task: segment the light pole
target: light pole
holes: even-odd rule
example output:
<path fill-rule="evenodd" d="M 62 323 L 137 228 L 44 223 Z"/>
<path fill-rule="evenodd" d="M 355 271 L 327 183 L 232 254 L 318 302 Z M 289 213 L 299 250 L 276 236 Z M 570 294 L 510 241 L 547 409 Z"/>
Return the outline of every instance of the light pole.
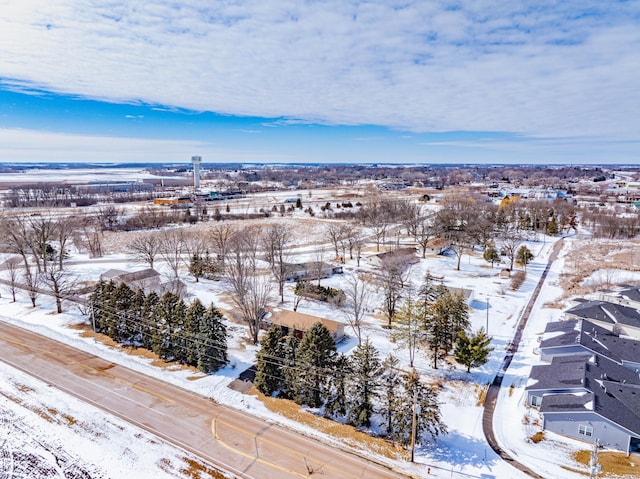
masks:
<path fill-rule="evenodd" d="M 488 336 L 489 332 L 488 330 L 489 322 L 489 298 L 487 295 L 486 300 L 486 333 Z"/>

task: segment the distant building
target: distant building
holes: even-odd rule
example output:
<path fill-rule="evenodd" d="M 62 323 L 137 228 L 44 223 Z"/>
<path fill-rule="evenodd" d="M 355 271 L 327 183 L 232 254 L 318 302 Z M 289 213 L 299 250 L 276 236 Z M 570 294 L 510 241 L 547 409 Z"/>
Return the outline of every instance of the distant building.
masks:
<path fill-rule="evenodd" d="M 194 184 L 194 188 L 199 190 L 200 186 L 200 167 L 202 158 L 199 156 L 192 156 L 193 170 Z"/>

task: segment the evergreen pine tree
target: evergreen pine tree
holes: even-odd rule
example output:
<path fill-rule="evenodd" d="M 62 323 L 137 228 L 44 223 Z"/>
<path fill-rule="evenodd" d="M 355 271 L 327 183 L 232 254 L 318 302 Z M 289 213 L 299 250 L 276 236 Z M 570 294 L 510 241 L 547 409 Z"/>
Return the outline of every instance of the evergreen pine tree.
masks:
<path fill-rule="evenodd" d="M 445 434 L 447 430 L 442 421 L 438 400 L 437 392 L 434 388 L 424 385 L 420 380 L 419 374 L 415 370 L 402 376 L 402 386 L 401 401 L 394 414 L 395 427 L 391 436 L 396 441 L 404 445 L 409 444 L 411 440 L 413 420 L 413 409 L 416 408 L 416 421 L 415 425 L 416 443 L 420 443 L 422 439 L 435 440 L 440 434 Z"/>
<path fill-rule="evenodd" d="M 344 417 L 348 411 L 347 396 L 347 381 L 351 374 L 351 368 L 349 359 L 343 354 L 339 354 L 332 363 L 328 389 L 325 404 L 325 415 L 328 417 Z"/>
<path fill-rule="evenodd" d="M 198 368 L 207 373 L 214 372 L 225 366 L 228 362 L 227 353 L 227 332 L 226 327 L 223 321 L 224 317 L 218 309 L 211 305 L 205 312 L 201 320 L 199 327 L 199 332 L 197 340 L 198 348 L 197 354 L 198 358 Z"/>
<path fill-rule="evenodd" d="M 111 281 L 110 281 L 105 291 L 106 293 L 104 297 L 105 301 L 103 303 L 103 333 L 111 338 L 115 338 L 118 327 L 119 319 L 118 317 L 119 313 L 118 307 L 117 286 Z"/>
<path fill-rule="evenodd" d="M 492 268 L 494 264 L 500 261 L 500 257 L 493 241 L 489 241 L 485 250 L 483 254 L 483 258 L 488 262 L 491 263 Z"/>
<path fill-rule="evenodd" d="M 199 282 L 199 278 L 202 276 L 204 269 L 204 262 L 201 254 L 195 253 L 191 256 L 188 268 L 190 273 L 194 276 L 196 282 Z"/>
<path fill-rule="evenodd" d="M 129 317 L 133 292 L 129 286 L 126 283 L 122 282 L 116 288 L 114 292 L 114 300 L 113 304 L 116 311 L 114 325 L 110 337 L 115 341 L 119 343 L 130 343 L 133 335 L 133 328 L 129 326 L 131 323 Z"/>
<path fill-rule="evenodd" d="M 559 230 L 558 226 L 558 222 L 556 217 L 557 216 L 553 215 L 550 222 L 548 224 L 546 230 L 546 234 L 549 235 L 553 235 L 557 234 Z"/>
<path fill-rule="evenodd" d="M 447 293 L 439 298 L 434 302 L 429 304 L 424 317 L 425 321 L 424 326 L 426 341 L 433 357 L 433 368 L 437 369 L 438 360 L 444 357 L 451 350 L 459 332 L 465 330 L 469 326 L 468 311 L 466 303 L 461 294 L 453 294 Z"/>
<path fill-rule="evenodd" d="M 313 408 L 321 407 L 329 376 L 330 367 L 336 353 L 335 343 L 329 332 L 322 323 L 317 322 L 308 329 L 300 342 L 296 356 L 296 367 L 298 371 L 298 377 L 295 386 L 296 391 L 294 399 L 300 404 L 305 404 Z"/>
<path fill-rule="evenodd" d="M 398 407 L 400 393 L 399 392 L 401 381 L 399 369 L 399 360 L 392 355 L 388 355 L 382 363 L 381 367 L 380 382 L 381 393 L 380 396 L 381 404 L 380 413 L 385 421 L 386 434 L 391 435 L 394 429 L 394 422 L 395 412 Z"/>
<path fill-rule="evenodd" d="M 300 341 L 294 332 L 290 332 L 281 342 L 279 351 L 277 352 L 277 356 L 282 358 L 281 371 L 282 384 L 280 388 L 280 396 L 289 399 L 293 398 L 295 395 L 298 373 L 296 365 L 296 357 Z"/>
<path fill-rule="evenodd" d="M 196 366 L 198 363 L 198 352 L 201 347 L 201 341 L 207 339 L 201 335 L 201 324 L 206 311 L 206 309 L 199 299 L 197 298 L 188 306 L 184 322 L 184 326 L 186 341 L 185 360 L 186 364 Z M 202 332 L 206 333 L 206 330 Z"/>
<path fill-rule="evenodd" d="M 419 345 L 424 338 L 424 329 L 423 327 L 426 308 L 422 301 L 416 301 L 410 294 L 407 299 L 401 306 L 396 315 L 391 336 L 392 340 L 400 347 L 407 351 L 409 355 L 409 366 L 413 368 L 416 351 Z"/>
<path fill-rule="evenodd" d="M 530 250 L 523 244 L 518 250 L 516 254 L 516 262 L 520 264 L 525 266 L 525 270 L 527 264 L 535 257 Z"/>
<path fill-rule="evenodd" d="M 260 342 L 261 347 L 256 356 L 256 373 L 254 383 L 257 389 L 265 395 L 270 396 L 281 389 L 283 384 L 281 349 L 281 343 L 285 335 L 285 331 L 283 327 L 279 325 L 273 324 L 265 334 L 261 337 Z"/>
<path fill-rule="evenodd" d="M 142 346 L 150 351 L 153 350 L 153 338 L 156 333 L 157 321 L 157 310 L 159 302 L 159 296 L 153 291 L 148 294 L 145 297 L 142 313 L 140 329 Z"/>
<path fill-rule="evenodd" d="M 91 294 L 90 301 L 91 309 L 90 314 L 94 314 L 92 320 L 95 326 L 95 332 L 100 333 L 104 331 L 105 325 L 105 314 L 106 312 L 105 307 L 109 293 L 109 284 L 113 287 L 112 283 L 105 283 L 104 281 L 100 281 L 96 286 L 93 293 Z"/>
<path fill-rule="evenodd" d="M 144 307 L 146 299 L 144 291 L 142 289 L 138 289 L 134 294 L 131 300 L 130 309 L 128 317 L 130 322 L 129 325 L 131 341 L 134 346 L 138 347 L 142 345 L 142 331 Z"/>
<path fill-rule="evenodd" d="M 171 343 L 169 349 L 169 360 L 176 361 L 182 363 L 186 363 L 188 339 L 187 332 L 185 328 L 185 320 L 187 308 L 185 301 L 178 295 L 175 308 L 171 317 L 170 327 Z"/>
<path fill-rule="evenodd" d="M 371 417 L 374 412 L 374 403 L 378 395 L 379 384 L 378 383 L 378 377 L 380 373 L 380 363 L 377 351 L 367 338 L 363 343 L 357 346 L 351 357 L 351 367 L 352 371 L 351 380 L 348 390 L 349 410 L 347 418 L 348 423 L 358 427 L 370 427 L 371 423 Z"/>
<path fill-rule="evenodd" d="M 436 301 L 436 300 L 449 293 L 449 290 L 443 284 L 439 284 L 434 281 L 431 276 L 429 272 L 427 272 L 424 283 L 421 286 L 419 290 L 418 295 L 419 300 L 423 302 L 425 306 L 426 306 Z"/>
<path fill-rule="evenodd" d="M 154 352 L 161 358 L 167 360 L 172 360 L 174 357 L 174 346 L 173 342 L 176 338 L 174 330 L 177 322 L 176 317 L 180 310 L 180 303 L 184 304 L 179 296 L 167 291 L 161 297 L 156 309 L 156 321 L 153 331 L 152 347 Z"/>
<path fill-rule="evenodd" d="M 474 334 L 469 335 L 464 331 L 459 331 L 455 349 L 455 355 L 457 362 L 467 367 L 467 373 L 469 373 L 471 368 L 481 366 L 487 362 L 489 353 L 493 350 L 490 346 L 492 338 L 487 335 L 482 327 L 481 329 Z"/>

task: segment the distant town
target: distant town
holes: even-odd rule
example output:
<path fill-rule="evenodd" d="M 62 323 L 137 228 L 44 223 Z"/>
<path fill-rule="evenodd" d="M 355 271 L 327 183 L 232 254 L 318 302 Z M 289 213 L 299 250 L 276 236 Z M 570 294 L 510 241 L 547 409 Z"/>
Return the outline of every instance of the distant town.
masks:
<path fill-rule="evenodd" d="M 306 477 L 323 470 L 324 477 L 343 478 L 343 470 L 369 470 L 372 478 L 431 477 L 576 477 L 601 471 L 605 478 L 632 472 L 640 447 L 640 416 L 636 394 L 640 321 L 640 168 L 635 166 L 455 165 L 335 165 L 211 164 L 196 156 L 180 164 L 0 164 L 0 326 L 5 337 L 20 338 L 0 343 L 0 353 L 11 360 L 2 370 L 11 433 L 1 452 L 13 458 L 12 469 L 38 474 L 52 467 L 51 456 L 68 458 L 69 477 L 104 477 L 110 471 L 69 442 L 50 440 L 40 432 L 48 428 L 25 411 L 48 411 L 89 424 L 94 406 L 106 417 L 126 418 L 103 439 L 114 446 L 110 461 L 117 465 L 126 454 L 143 456 L 147 444 L 137 439 L 139 428 L 174 448 L 146 470 L 187 478 L 189 467 L 210 471 L 210 477 Z M 80 440 L 101 441 L 85 432 L 100 424 L 75 428 L 73 419 L 63 432 Z M 69 394 L 84 404 L 72 411 L 63 408 Z M 47 395 L 31 375 L 55 386 Z M 14 453 L 28 447 L 36 452 L 27 458 Z M 563 454 L 549 458 L 549 450 L 561 449 Z"/>

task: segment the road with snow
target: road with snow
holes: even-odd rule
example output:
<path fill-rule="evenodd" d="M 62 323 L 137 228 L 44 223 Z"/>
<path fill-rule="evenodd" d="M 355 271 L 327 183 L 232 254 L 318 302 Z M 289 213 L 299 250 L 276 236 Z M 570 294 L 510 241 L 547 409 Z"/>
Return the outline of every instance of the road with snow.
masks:
<path fill-rule="evenodd" d="M 402 478 L 407 476 L 341 449 L 323 444 L 315 440 L 232 409 L 221 406 L 204 397 L 105 360 L 43 336 L 0 322 L 0 357 L 4 362 L 37 378 L 46 383 L 154 434 L 168 442 L 199 457 L 210 464 L 239 478 L 274 479 L 307 478 L 316 474 L 324 478 L 354 479 L 359 478 L 375 479 Z"/>

